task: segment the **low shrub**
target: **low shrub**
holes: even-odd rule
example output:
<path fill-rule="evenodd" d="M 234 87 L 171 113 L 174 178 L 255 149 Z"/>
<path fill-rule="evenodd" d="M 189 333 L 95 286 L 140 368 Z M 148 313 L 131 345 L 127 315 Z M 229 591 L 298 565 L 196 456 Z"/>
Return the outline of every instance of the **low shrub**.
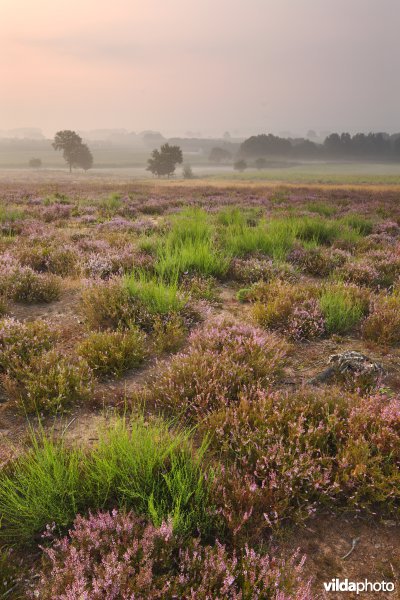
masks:
<path fill-rule="evenodd" d="M 56 334 L 47 323 L 41 320 L 36 320 L 32 322 L 21 322 L 11 317 L 0 321 L 0 372 L 12 374 L 16 371 L 23 365 L 29 365 L 44 352 L 51 349 L 56 339 Z"/>
<path fill-rule="evenodd" d="M 360 323 L 361 320 L 368 311 L 369 305 L 369 297 L 368 293 L 354 285 L 338 284 L 333 284 L 325 287 L 322 292 L 319 301 L 320 307 L 325 320 L 326 329 L 329 334 L 335 333 L 344 334 Z"/>
<path fill-rule="evenodd" d="M 262 531 L 281 524 L 288 519 L 302 519 L 312 514 L 318 506 L 337 506 L 341 505 L 374 510 L 378 504 L 387 513 L 395 513 L 400 499 L 400 439 L 398 435 L 400 424 L 400 397 L 391 398 L 380 394 L 364 398 L 331 387 L 327 389 L 305 388 L 295 392 L 274 392 L 262 390 L 257 387 L 242 391 L 236 403 L 222 405 L 201 424 L 201 428 L 211 433 L 212 446 L 225 465 L 225 469 L 216 481 L 215 496 L 218 500 L 218 506 L 233 537 L 253 534 L 258 540 Z"/>
<path fill-rule="evenodd" d="M 296 341 L 309 340 L 320 337 L 325 333 L 325 328 L 326 328 L 324 316 L 319 305 L 318 301 L 314 299 L 310 299 L 299 305 L 294 308 L 287 325 L 287 332 L 290 338 Z"/>
<path fill-rule="evenodd" d="M 379 273 L 376 267 L 369 260 L 363 259 L 356 261 L 347 263 L 337 270 L 335 274 L 337 278 L 346 282 L 350 282 L 361 286 L 376 287 L 379 285 L 380 279 Z"/>
<path fill-rule="evenodd" d="M 288 258 L 289 261 L 298 266 L 306 273 L 319 277 L 327 277 L 332 271 L 341 266 L 347 261 L 350 255 L 346 252 L 339 249 L 330 249 L 315 247 L 308 248 L 296 247 L 291 252 Z"/>
<path fill-rule="evenodd" d="M 17 302 L 26 303 L 41 303 L 39 302 L 49 303 L 60 298 L 61 286 L 59 278 L 53 275 L 37 273 L 29 267 L 23 267 L 15 272 L 8 280 L 6 285 L 8 296 Z"/>
<path fill-rule="evenodd" d="M 78 346 L 77 351 L 78 355 L 85 359 L 89 366 L 96 374 L 103 375 L 113 375 L 117 377 L 121 376 L 125 371 L 137 367 L 143 362 L 145 355 L 145 350 L 144 345 L 145 335 L 136 328 L 132 328 L 124 331 L 108 331 L 92 332 Z"/>
<path fill-rule="evenodd" d="M 176 355 L 162 373 L 158 373 L 150 387 L 150 397 L 164 410 L 171 410 L 176 413 L 183 413 L 190 417 L 201 417 L 218 408 L 222 404 L 236 402 L 240 391 L 255 382 L 266 387 L 270 385 L 282 374 L 287 350 L 287 344 L 275 336 L 250 326 L 238 325 L 224 321 L 220 321 L 192 333 L 189 339 L 189 348 L 187 352 Z"/>
<path fill-rule="evenodd" d="M 287 325 L 293 314 L 295 308 L 311 300 L 316 293 L 314 286 L 302 285 L 293 285 L 280 280 L 276 280 L 266 284 L 260 283 L 253 286 L 248 298 L 254 302 L 252 309 L 252 315 L 256 322 L 263 327 L 269 327 L 283 330 L 287 330 Z"/>
<path fill-rule="evenodd" d="M 400 343 L 400 293 L 396 291 L 391 295 L 387 295 L 382 293 L 373 301 L 371 313 L 364 322 L 362 328 L 362 333 L 364 338 L 379 343 L 392 345 L 396 345 Z"/>
<path fill-rule="evenodd" d="M 85 361 L 66 358 L 55 350 L 51 350 L 42 354 L 34 360 L 13 366 L 12 370 L 2 376 L 2 384 L 10 399 L 14 401 L 26 413 L 44 412 L 53 413 L 64 410 L 75 404 L 87 401 L 91 398 L 93 384 L 91 371 Z"/>
<path fill-rule="evenodd" d="M 144 306 L 137 302 L 133 302 L 128 290 L 121 279 L 114 278 L 107 281 L 99 281 L 88 283 L 82 292 L 80 308 L 84 319 L 89 328 L 102 330 L 113 329 L 129 329 L 133 323 L 144 328 L 151 326 L 152 318 Z"/>
<path fill-rule="evenodd" d="M 180 315 L 175 313 L 164 317 L 158 316 L 154 322 L 152 334 L 152 339 L 156 353 L 171 352 L 175 352 L 181 347 L 185 340 L 187 335 L 187 328 L 183 319 Z"/>
<path fill-rule="evenodd" d="M 214 546 L 202 546 L 197 539 L 187 542 L 183 548 L 180 544 L 181 540 L 173 533 L 170 523 L 162 523 L 158 528 L 146 523 L 132 513 L 125 514 L 114 511 L 110 513 L 98 513 L 87 518 L 77 517 L 69 538 L 57 539 L 52 548 L 46 550 L 46 563 L 34 593 L 44 600 L 85 597 L 89 600 L 102 597 L 111 600 L 129 600 L 133 598 L 164 599 L 184 598 L 190 600 L 205 600 L 213 598 L 224 600 L 262 598 L 266 600 L 311 600 L 310 584 L 302 576 L 302 569 L 305 557 L 301 558 L 296 554 L 287 560 L 269 557 L 247 547 L 241 551 L 229 553 L 225 546 L 217 542 Z"/>
<path fill-rule="evenodd" d="M 292 265 L 288 263 L 275 263 L 270 259 L 252 257 L 245 259 L 236 258 L 232 260 L 229 269 L 229 276 L 234 280 L 249 284 L 257 282 L 261 280 L 265 281 L 269 281 L 276 278 L 281 278 L 287 281 L 296 280 L 298 275 Z"/>

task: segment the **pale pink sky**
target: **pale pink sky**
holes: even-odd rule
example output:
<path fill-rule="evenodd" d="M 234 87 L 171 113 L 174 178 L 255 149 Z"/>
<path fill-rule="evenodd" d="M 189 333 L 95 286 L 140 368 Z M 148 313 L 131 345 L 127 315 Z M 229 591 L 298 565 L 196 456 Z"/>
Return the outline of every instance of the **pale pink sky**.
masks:
<path fill-rule="evenodd" d="M 220 135 L 226 130 L 244 133 L 289 130 L 303 134 L 308 128 L 350 130 L 400 131 L 400 0 L 5 0 L 0 0 L 0 130 L 28 126 L 40 127 L 49 135 L 62 128 L 85 129 L 116 127 L 132 130 L 157 129 L 169 134 L 191 130 Z"/>

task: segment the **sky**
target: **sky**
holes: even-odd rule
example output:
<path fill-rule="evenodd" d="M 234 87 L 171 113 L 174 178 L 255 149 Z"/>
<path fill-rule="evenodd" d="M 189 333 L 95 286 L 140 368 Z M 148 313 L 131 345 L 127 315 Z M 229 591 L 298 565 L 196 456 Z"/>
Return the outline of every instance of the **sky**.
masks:
<path fill-rule="evenodd" d="M 221 135 L 227 130 L 233 135 L 288 131 L 301 135 L 311 128 L 320 131 L 400 131 L 400 0 L 0 0 L 0 130 L 22 127 L 39 127 L 50 137 L 59 129 L 125 128 L 130 131 L 156 130 L 168 135 L 181 135 L 190 130 L 205 135 Z"/>

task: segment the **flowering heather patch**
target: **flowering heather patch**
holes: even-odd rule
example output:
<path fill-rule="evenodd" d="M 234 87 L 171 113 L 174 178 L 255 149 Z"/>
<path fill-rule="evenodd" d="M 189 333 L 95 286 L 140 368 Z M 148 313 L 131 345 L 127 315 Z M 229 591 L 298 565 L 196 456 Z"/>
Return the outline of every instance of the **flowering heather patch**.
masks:
<path fill-rule="evenodd" d="M 288 263 L 275 264 L 271 259 L 252 257 L 247 259 L 242 259 L 236 258 L 232 260 L 229 269 L 228 275 L 235 280 L 245 283 L 255 283 L 260 280 L 267 281 L 277 277 L 290 281 L 296 280 L 298 276 L 294 268 Z"/>
<path fill-rule="evenodd" d="M 149 218 L 139 218 L 132 223 L 132 230 L 138 234 L 143 235 L 143 234 L 148 235 L 146 234 L 152 233 L 158 229 L 157 223 L 153 220 Z"/>
<path fill-rule="evenodd" d="M 338 248 L 305 248 L 297 245 L 290 253 L 288 257 L 288 261 L 301 268 L 301 270 L 312 275 L 320 277 L 325 277 L 330 274 L 333 270 L 345 264 L 350 257 L 349 253 Z"/>
<path fill-rule="evenodd" d="M 8 395 L 24 412 L 31 413 L 43 412 L 52 413 L 65 410 L 75 404 L 89 400 L 93 390 L 92 373 L 85 361 L 66 358 L 54 350 L 50 350 L 29 362 L 14 366 L 11 372 L 6 373 L 2 378 L 2 384 Z"/>
<path fill-rule="evenodd" d="M 79 254 L 72 245 L 48 243 L 37 243 L 31 244 L 28 246 L 23 246 L 18 249 L 16 253 L 21 265 L 30 267 L 38 272 L 47 272 L 62 276 L 75 275 L 79 269 L 78 265 L 80 258 Z"/>
<path fill-rule="evenodd" d="M 376 287 L 379 285 L 380 278 L 378 269 L 364 258 L 353 262 L 349 262 L 337 270 L 335 274 L 338 279 L 356 284 L 361 286 Z"/>
<path fill-rule="evenodd" d="M 110 220 L 104 222 L 99 225 L 99 230 L 116 231 L 129 231 L 133 229 L 133 222 L 122 217 L 115 217 Z"/>
<path fill-rule="evenodd" d="M 44 207 L 37 211 L 37 215 L 44 221 L 48 223 L 60 220 L 65 220 L 70 218 L 74 205 L 70 204 L 65 204 L 57 202 Z"/>
<path fill-rule="evenodd" d="M 317 299 L 311 299 L 295 307 L 288 323 L 287 332 L 290 338 L 298 341 L 311 339 L 321 337 L 325 332 L 325 320 Z"/>
<path fill-rule="evenodd" d="M 151 328 L 152 319 L 150 315 L 143 306 L 138 303 L 133 301 L 127 289 L 121 280 L 115 277 L 105 281 L 98 280 L 92 281 L 87 281 L 82 293 L 80 309 L 88 326 L 93 329 L 101 330 L 114 329 L 129 329 L 132 324 L 139 325 L 145 329 Z"/>
<path fill-rule="evenodd" d="M 392 295 L 386 295 L 382 293 L 372 302 L 372 309 L 370 314 L 363 323 L 362 332 L 364 338 L 370 340 L 383 344 L 396 345 L 400 343 L 400 295 L 399 291 L 395 291 Z"/>
<path fill-rule="evenodd" d="M 400 237 L 400 225 L 394 221 L 386 220 L 375 224 L 373 228 L 373 233 L 378 235 L 382 234 L 386 234 L 392 237 Z"/>
<path fill-rule="evenodd" d="M 223 320 L 194 332 L 189 337 L 189 351 L 176 355 L 162 373 L 158 374 L 150 389 L 151 396 L 161 408 L 184 413 L 191 417 L 201 417 L 225 405 L 237 402 L 240 392 L 248 386 L 257 383 L 267 388 L 282 375 L 288 345 L 274 335 L 246 325 L 237 325 Z"/>
<path fill-rule="evenodd" d="M 0 372 L 5 372 L 10 375 L 22 365 L 28 365 L 34 360 L 38 358 L 43 352 L 51 349 L 57 336 L 46 322 L 39 320 L 23 323 L 12 317 L 0 320 Z"/>
<path fill-rule="evenodd" d="M 145 523 L 132 513 L 124 514 L 114 511 L 110 513 L 99 513 L 85 518 L 78 516 L 68 538 L 56 540 L 51 548 L 45 549 L 46 561 L 37 586 L 31 597 L 39 596 L 44 600 L 75 600 L 80 597 L 90 600 L 131 600 L 135 598 L 169 600 L 176 598 L 185 598 L 189 600 L 210 600 L 217 598 L 224 600 L 252 600 L 259 597 L 268 600 L 312 600 L 309 585 L 301 576 L 305 557 L 301 558 L 296 554 L 287 560 L 277 559 L 261 554 L 246 546 L 243 550 L 229 553 L 223 545 L 217 542 L 214 547 L 200 545 L 198 540 L 189 541 L 182 547 L 179 540 L 173 533 L 170 523 L 164 523 L 158 528 Z"/>
<path fill-rule="evenodd" d="M 59 298 L 61 291 L 60 279 L 57 276 L 48 274 L 37 273 L 29 267 L 22 267 L 13 273 L 5 282 L 5 288 L 6 294 L 16 302 L 27 303 L 41 303 L 39 302 L 49 303 Z"/>
<path fill-rule="evenodd" d="M 219 501 L 220 510 L 233 536 L 237 536 L 239 532 L 259 535 L 261 530 L 282 523 L 286 518 L 300 519 L 312 514 L 318 506 L 345 504 L 358 508 L 369 508 L 379 503 L 382 510 L 395 512 L 400 498 L 400 436 L 400 397 L 387 397 L 381 394 L 363 398 L 356 394 L 348 394 L 334 388 L 327 389 L 305 388 L 295 392 L 273 392 L 254 387 L 241 391 L 237 403 L 221 405 L 201 426 L 204 430 L 213 432 L 212 443 L 226 465 L 225 470 L 217 483 L 215 496 Z"/>
<path fill-rule="evenodd" d="M 143 362 L 145 353 L 144 346 L 144 335 L 138 330 L 132 328 L 126 331 L 92 332 L 85 340 L 80 343 L 77 350 L 78 354 L 84 358 L 95 373 L 102 375 L 109 375 L 120 376 L 126 371 L 132 368 L 137 367 Z"/>

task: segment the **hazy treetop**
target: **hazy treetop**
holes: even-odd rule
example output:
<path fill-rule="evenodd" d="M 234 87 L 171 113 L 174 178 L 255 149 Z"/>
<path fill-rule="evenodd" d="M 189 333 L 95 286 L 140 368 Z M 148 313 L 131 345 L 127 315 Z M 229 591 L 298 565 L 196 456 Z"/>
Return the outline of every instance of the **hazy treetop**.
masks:
<path fill-rule="evenodd" d="M 132 130 L 155 129 L 168 135 L 182 133 L 189 129 L 220 135 L 228 129 L 232 134 L 247 135 L 263 131 L 304 133 L 311 128 L 320 131 L 393 131 L 399 129 L 400 73 L 400 0 L 229 0 L 66 0 L 2 0 L 0 12 L 0 70 L 2 77 L 0 100 L 0 130 L 22 127 L 41 127 L 49 137 L 60 128 L 85 129 L 120 127 Z"/>

